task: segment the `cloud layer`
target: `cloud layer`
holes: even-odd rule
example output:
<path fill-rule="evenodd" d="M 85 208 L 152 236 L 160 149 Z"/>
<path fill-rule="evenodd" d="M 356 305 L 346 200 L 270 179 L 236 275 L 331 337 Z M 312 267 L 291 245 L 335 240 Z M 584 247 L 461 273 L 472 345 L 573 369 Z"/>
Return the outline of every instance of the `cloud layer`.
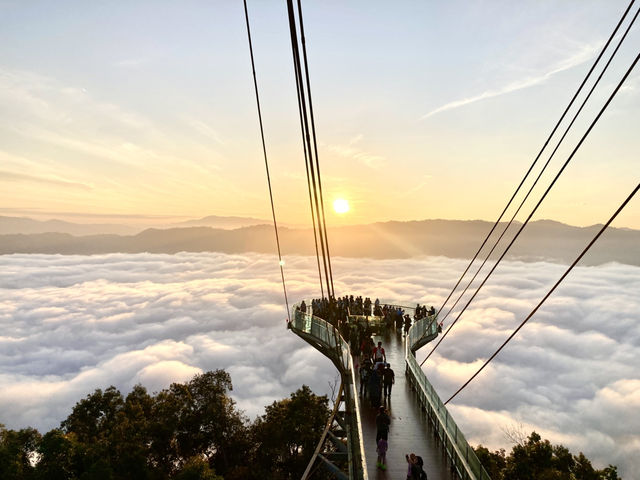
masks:
<path fill-rule="evenodd" d="M 328 393 L 336 374 L 330 362 L 284 328 L 286 315 L 276 258 L 269 255 L 229 255 L 213 253 L 183 253 L 175 255 L 119 254 L 93 256 L 18 255 L 0 256 L 0 422 L 13 429 L 31 425 L 43 431 L 56 426 L 67 416 L 75 402 L 97 388 L 115 385 L 125 392 L 138 382 L 154 392 L 206 370 L 224 367 L 231 373 L 234 385 L 233 396 L 251 418 L 263 412 L 263 407 L 307 383 L 317 392 Z M 519 424 L 575 451 L 582 451 L 598 465 L 618 464 L 623 475 L 640 470 L 640 313 L 640 268 L 615 264 L 596 267 L 578 267 L 515 339 L 453 403 L 451 411 L 472 444 L 509 447 L 502 430 Z M 459 387 L 523 319 L 564 270 L 563 266 L 546 263 L 504 262 L 424 368 L 444 400 Z M 466 265 L 463 260 L 435 257 L 405 260 L 334 259 L 335 291 L 375 296 L 387 301 L 440 305 Z M 289 300 L 294 301 L 315 294 L 317 279 L 313 257 L 289 257 L 285 269 Z M 419 360 L 431 349 L 427 346 L 418 354 Z"/>

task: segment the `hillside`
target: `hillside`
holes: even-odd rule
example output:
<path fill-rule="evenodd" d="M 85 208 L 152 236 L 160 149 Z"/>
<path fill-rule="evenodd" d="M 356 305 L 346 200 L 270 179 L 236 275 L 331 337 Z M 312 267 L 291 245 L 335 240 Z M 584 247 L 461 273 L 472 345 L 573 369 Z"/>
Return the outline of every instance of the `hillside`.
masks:
<path fill-rule="evenodd" d="M 148 229 L 135 235 L 117 235 L 109 234 L 78 236 L 62 233 L 16 234 L 0 235 L 0 254 L 26 253 L 69 254 L 138 253 L 142 252 L 163 253 L 214 251 L 236 254 L 248 252 L 271 253 L 275 251 L 274 228 L 266 224 L 230 230 L 202 227 Z M 425 220 L 408 222 L 389 222 L 329 229 L 330 251 L 333 256 L 381 258 L 407 258 L 426 255 L 471 258 L 491 227 L 490 222 L 478 221 Z M 564 263 L 572 261 L 598 230 L 600 226 L 576 227 L 542 219 L 528 225 L 509 253 L 508 258 L 526 261 L 545 260 Z M 608 229 L 584 259 L 583 264 L 595 265 L 613 261 L 640 266 L 640 230 Z M 312 230 L 280 228 L 280 238 L 283 254 L 311 255 L 315 253 Z M 517 230 L 513 225 L 504 238 L 510 240 Z M 494 233 L 494 238 L 504 229 L 502 224 Z"/>

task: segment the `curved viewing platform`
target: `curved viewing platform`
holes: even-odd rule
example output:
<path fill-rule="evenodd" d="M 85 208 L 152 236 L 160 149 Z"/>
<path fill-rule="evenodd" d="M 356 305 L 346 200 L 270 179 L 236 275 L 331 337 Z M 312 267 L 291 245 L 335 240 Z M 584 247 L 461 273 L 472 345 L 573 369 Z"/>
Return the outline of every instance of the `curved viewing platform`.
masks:
<path fill-rule="evenodd" d="M 311 465 L 320 461 L 338 478 L 405 479 L 408 471 L 407 454 L 414 453 L 422 458 L 429 479 L 452 480 L 458 478 L 465 479 L 490 480 L 476 456 L 419 366 L 414 352 L 437 337 L 439 327 L 433 309 L 423 309 L 418 316 L 411 307 L 385 306 L 384 315 L 374 315 L 383 311 L 380 305 L 371 303 L 363 312 L 361 304 L 352 312 L 350 308 L 342 308 L 339 314 L 328 314 L 317 301 L 293 306 L 293 319 L 289 325 L 294 332 L 329 358 L 340 372 L 342 381 L 340 399 L 345 411 L 342 415 L 334 413 L 337 419 L 346 421 L 334 422 L 334 429 L 346 428 L 348 432 L 339 443 L 330 432 L 332 428 L 328 425 L 322 440 L 308 468 L 308 473 L 313 472 Z M 368 396 L 361 385 L 360 370 L 363 364 L 359 344 L 360 332 L 377 346 L 380 341 L 385 353 L 385 361 L 395 373 L 395 382 L 388 397 Z M 390 418 L 386 469 L 377 466 L 376 417 L 379 411 L 379 404 L 385 407 Z M 348 468 L 344 463 L 341 472 L 335 470 L 337 464 L 329 462 L 328 458 L 345 446 L 348 451 Z M 318 317 L 319 313 L 331 317 L 331 322 Z M 315 478 L 311 475 L 302 478 Z"/>

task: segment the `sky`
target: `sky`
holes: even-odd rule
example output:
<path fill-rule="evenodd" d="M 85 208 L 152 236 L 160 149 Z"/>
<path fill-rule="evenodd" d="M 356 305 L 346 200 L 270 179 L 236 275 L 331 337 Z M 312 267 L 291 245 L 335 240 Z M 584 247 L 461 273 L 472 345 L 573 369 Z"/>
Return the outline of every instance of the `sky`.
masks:
<path fill-rule="evenodd" d="M 233 377 L 233 398 L 250 419 L 264 413 L 264 406 L 287 396 L 305 383 L 319 394 L 329 394 L 338 374 L 329 360 L 286 329 L 280 277 L 272 255 L 229 255 L 217 253 L 181 253 L 174 255 L 148 254 L 118 254 L 87 256 L 37 255 L 0 255 L 0 422 L 15 430 L 31 425 L 43 431 L 59 426 L 77 402 L 96 389 L 115 385 L 125 394 L 138 382 L 153 392 L 190 379 L 196 373 L 224 367 Z M 582 450 L 598 469 L 614 463 L 624 478 L 631 478 L 640 468 L 640 305 L 640 267 L 611 263 L 596 267 L 577 266 L 532 319 L 474 382 L 449 404 L 449 410 L 471 444 L 511 450 L 505 431 L 537 432 L 555 444 L 563 444 L 575 454 Z M 448 398 L 519 324 L 567 267 L 545 262 L 526 263 L 511 261 L 503 263 L 423 368 L 442 399 Z M 394 303 L 440 305 L 468 261 L 441 257 L 426 257 L 400 260 L 333 259 L 336 291 L 358 293 Z M 287 256 L 287 286 L 290 299 L 308 298 L 316 293 L 315 258 Z M 417 353 L 420 361 L 430 349 L 428 345 Z"/>
<path fill-rule="evenodd" d="M 83 222 L 156 222 L 199 217 L 213 214 L 270 218 L 242 1 L 32 1 L 0 0 L 0 207 L 0 215 L 66 219 Z M 349 214 L 340 216 L 328 211 L 329 225 L 434 218 L 495 220 L 518 184 L 628 4 L 618 0 L 522 1 L 434 2 L 328 1 L 303 3 L 322 179 L 327 203 L 342 197 L 352 205 Z M 533 219 L 548 218 L 579 226 L 604 222 L 638 182 L 640 71 L 634 71 Z M 287 224 L 308 224 L 309 214 L 285 1 L 248 1 L 248 5 L 277 216 Z M 638 51 L 640 31 L 635 25 L 589 104 L 553 160 L 534 194 L 535 198 L 564 161 Z M 640 204 L 635 199 L 614 225 L 640 229 Z"/>

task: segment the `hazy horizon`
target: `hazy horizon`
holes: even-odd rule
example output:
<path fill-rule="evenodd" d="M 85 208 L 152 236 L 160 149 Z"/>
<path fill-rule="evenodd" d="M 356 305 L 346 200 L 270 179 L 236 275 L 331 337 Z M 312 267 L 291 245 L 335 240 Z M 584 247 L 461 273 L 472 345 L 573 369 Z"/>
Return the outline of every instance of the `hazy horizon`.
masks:
<path fill-rule="evenodd" d="M 143 228 L 152 228 L 158 226 L 177 226 L 182 223 L 203 220 L 210 217 L 256 220 L 262 222 L 257 224 L 273 225 L 273 218 L 261 218 L 257 219 L 252 217 L 239 215 L 226 215 L 210 214 L 202 216 L 181 216 L 159 215 L 151 216 L 142 214 L 138 215 L 133 214 L 124 217 L 118 214 L 111 214 L 93 215 L 89 213 L 83 214 L 59 212 L 34 214 L 24 211 L 21 215 L 19 210 L 14 212 L 9 209 L 0 209 L 0 218 L 4 217 L 20 219 L 28 219 L 40 222 L 60 221 L 88 225 L 119 225 Z M 411 218 L 402 220 L 393 218 L 350 223 L 348 217 L 338 225 L 328 225 L 328 227 L 361 226 L 375 223 L 440 221 L 465 222 L 483 222 L 494 224 L 497 219 L 469 218 Z M 602 225 L 604 221 L 584 224 L 570 223 L 551 218 L 538 218 L 530 222 L 540 221 L 560 223 L 572 227 L 582 228 Z M 308 225 L 304 223 L 294 224 L 279 222 L 278 225 L 287 228 L 305 229 L 313 228 L 309 220 Z M 639 228 L 616 224 L 614 228 L 633 230 L 640 230 Z M 523 220 L 513 220 L 517 224 L 521 224 Z M 501 223 L 510 220 L 502 218 Z"/>

